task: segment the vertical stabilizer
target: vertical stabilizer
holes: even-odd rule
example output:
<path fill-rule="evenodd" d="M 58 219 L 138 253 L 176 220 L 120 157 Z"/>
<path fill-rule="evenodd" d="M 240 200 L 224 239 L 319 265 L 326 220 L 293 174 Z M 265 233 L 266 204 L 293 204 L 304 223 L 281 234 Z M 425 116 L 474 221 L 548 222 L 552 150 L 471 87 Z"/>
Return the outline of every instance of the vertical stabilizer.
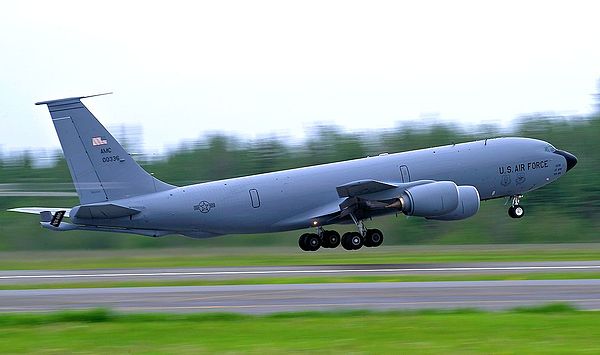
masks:
<path fill-rule="evenodd" d="M 175 187 L 156 179 L 141 168 L 115 139 L 94 116 L 81 101 L 82 97 L 75 97 L 63 99 L 39 102 L 35 105 L 44 104 L 48 107 L 64 153 L 75 187 L 80 199 L 81 204 L 85 204 L 108 201 L 162 191 Z"/>

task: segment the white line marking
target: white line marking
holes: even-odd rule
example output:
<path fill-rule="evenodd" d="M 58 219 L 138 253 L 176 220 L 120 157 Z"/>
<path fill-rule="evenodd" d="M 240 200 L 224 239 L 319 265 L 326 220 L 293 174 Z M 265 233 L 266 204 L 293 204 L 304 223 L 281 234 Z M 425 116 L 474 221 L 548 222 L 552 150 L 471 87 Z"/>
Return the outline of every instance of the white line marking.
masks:
<path fill-rule="evenodd" d="M 0 280 L 17 279 L 57 279 L 78 278 L 145 277 L 178 276 L 217 276 L 240 275 L 267 275 L 290 274 L 333 274 L 356 273 L 380 273 L 425 272 L 461 272 L 484 271 L 524 271 L 547 270 L 583 270 L 600 269 L 600 265 L 572 265 L 570 266 L 545 266 L 481 267 L 450 267 L 428 268 L 390 268 L 368 269 L 336 269 L 314 270 L 288 270 L 284 269 L 280 270 L 214 271 L 168 272 L 126 273 L 98 273 L 54 274 L 28 275 L 6 275 L 0 276 Z"/>

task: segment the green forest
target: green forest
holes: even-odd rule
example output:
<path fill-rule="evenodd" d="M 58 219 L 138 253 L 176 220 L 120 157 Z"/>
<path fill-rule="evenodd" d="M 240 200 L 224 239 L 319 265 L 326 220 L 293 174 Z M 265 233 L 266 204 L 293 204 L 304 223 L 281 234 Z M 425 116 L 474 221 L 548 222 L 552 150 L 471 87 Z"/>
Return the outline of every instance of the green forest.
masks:
<path fill-rule="evenodd" d="M 508 218 L 504 198 L 483 202 L 480 212 L 474 217 L 465 221 L 445 222 L 429 221 L 419 218 L 408 218 L 402 215 L 385 217 L 366 222 L 367 226 L 380 228 L 386 235 L 386 244 L 454 244 L 511 243 L 600 242 L 600 114 L 596 113 L 587 117 L 557 117 L 541 115 L 522 117 L 506 129 L 491 125 L 466 128 L 443 123 L 410 122 L 400 124 L 393 129 L 368 131 L 364 133 L 348 132 L 339 127 L 323 126 L 314 127 L 302 142 L 290 143 L 286 137 L 270 137 L 258 140 L 249 140 L 225 134 L 214 134 L 183 144 L 161 158 L 136 157 L 145 169 L 160 179 L 176 185 L 182 185 L 376 155 L 383 152 L 392 153 L 422 148 L 501 136 L 521 136 L 541 139 L 576 155 L 579 160 L 578 166 L 558 181 L 526 195 L 522 202 L 527 210 L 526 218 L 519 220 Z M 0 198 L 0 250 L 127 248 L 238 246 L 255 245 L 292 246 L 297 244 L 297 238 L 301 231 L 263 235 L 242 235 L 203 240 L 196 240 L 178 236 L 156 238 L 119 234 L 75 231 L 60 233 L 41 229 L 36 216 L 5 212 L 8 208 L 28 206 L 70 207 L 79 204 L 76 196 L 17 196 L 10 191 L 74 192 L 70 175 L 62 155 L 58 150 L 52 164 L 36 165 L 35 152 L 25 152 L 17 156 L 4 156 L 0 162 L 0 183 L 2 187 Z M 350 226 L 342 226 L 339 231 L 349 230 Z"/>

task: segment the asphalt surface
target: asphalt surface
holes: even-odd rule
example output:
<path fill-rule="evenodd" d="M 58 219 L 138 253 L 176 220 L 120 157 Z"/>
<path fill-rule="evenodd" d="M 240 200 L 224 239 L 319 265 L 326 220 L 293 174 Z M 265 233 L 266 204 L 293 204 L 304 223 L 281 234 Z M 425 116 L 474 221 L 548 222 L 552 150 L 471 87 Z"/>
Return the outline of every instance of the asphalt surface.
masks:
<path fill-rule="evenodd" d="M 494 310 L 559 302 L 566 302 L 584 309 L 600 309 L 600 280 L 556 280 L 433 282 L 363 283 L 210 286 L 153 287 L 20 290 L 0 291 L 0 312 L 32 312 L 103 307 L 125 312 L 221 312 L 264 313 L 294 311 L 345 309 L 438 309 L 461 308 L 474 308 Z"/>
<path fill-rule="evenodd" d="M 109 269 L 81 270 L 28 270 L 0 271 L 0 285 L 13 284 L 40 283 L 44 284 L 56 282 L 61 283 L 106 281 L 161 281 L 187 279 L 200 280 L 236 279 L 266 277 L 340 276 L 436 275 L 493 274 L 530 273 L 540 272 L 547 273 L 588 272 L 600 272 L 600 261 L 587 261 L 575 262 L 568 262 L 507 262 L 485 263 L 453 263 L 431 264 L 392 264 L 300 266 L 240 267 L 203 268 Z"/>
<path fill-rule="evenodd" d="M 496 310 L 558 302 L 566 302 L 585 309 L 600 309 L 600 279 L 574 280 L 488 281 L 361 283 L 257 285 L 154 287 L 11 290 L 0 290 L 0 312 L 29 312 L 104 307 L 126 312 L 192 312 L 213 311 L 255 313 L 342 309 L 373 309 L 474 308 Z M 320 276 L 474 274 L 549 272 L 555 273 L 600 271 L 600 261 L 580 262 L 521 262 L 446 264 L 404 264 L 271 267 L 187 268 L 167 269 L 117 269 L 53 271 L 36 270 L 26 271 L 0 271 L 0 284 L 5 284 L 148 280 L 159 281 L 183 279 L 231 279 L 265 277 Z"/>

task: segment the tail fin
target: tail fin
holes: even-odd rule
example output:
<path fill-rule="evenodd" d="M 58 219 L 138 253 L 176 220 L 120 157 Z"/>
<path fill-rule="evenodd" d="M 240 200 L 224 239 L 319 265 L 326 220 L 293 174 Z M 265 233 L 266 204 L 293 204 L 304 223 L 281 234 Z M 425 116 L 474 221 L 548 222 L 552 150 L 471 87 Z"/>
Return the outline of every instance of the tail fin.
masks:
<path fill-rule="evenodd" d="M 173 186 L 156 179 L 141 168 L 83 104 L 80 100 L 89 96 L 39 102 L 35 105 L 47 105 L 60 141 L 81 204 L 85 204 L 108 201 L 172 189 Z"/>

